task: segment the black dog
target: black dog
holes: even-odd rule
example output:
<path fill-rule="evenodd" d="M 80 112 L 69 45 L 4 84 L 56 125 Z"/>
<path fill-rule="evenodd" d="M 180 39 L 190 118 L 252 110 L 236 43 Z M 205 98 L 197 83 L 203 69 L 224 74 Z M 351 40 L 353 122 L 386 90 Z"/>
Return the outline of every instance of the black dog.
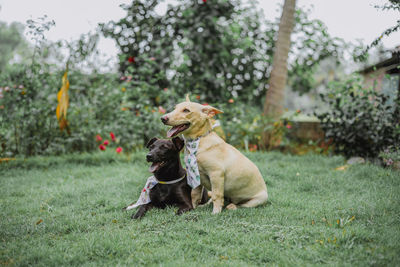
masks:
<path fill-rule="evenodd" d="M 187 183 L 186 172 L 183 168 L 180 161 L 179 154 L 184 145 L 184 141 L 179 137 L 176 137 L 171 140 L 154 138 L 150 140 L 146 146 L 150 150 L 146 157 L 147 161 L 152 163 L 149 170 L 159 182 L 150 191 L 150 198 L 151 202 L 140 206 L 136 214 L 132 216 L 132 219 L 138 219 L 144 216 L 147 211 L 155 207 L 163 209 L 167 206 L 172 205 L 178 206 L 179 208 L 177 212 L 178 215 L 193 209 L 191 198 L 191 188 Z M 166 184 L 164 182 L 170 182 L 183 177 L 184 178 L 174 183 Z M 123 210 L 128 210 L 131 205 L 125 208 Z"/>

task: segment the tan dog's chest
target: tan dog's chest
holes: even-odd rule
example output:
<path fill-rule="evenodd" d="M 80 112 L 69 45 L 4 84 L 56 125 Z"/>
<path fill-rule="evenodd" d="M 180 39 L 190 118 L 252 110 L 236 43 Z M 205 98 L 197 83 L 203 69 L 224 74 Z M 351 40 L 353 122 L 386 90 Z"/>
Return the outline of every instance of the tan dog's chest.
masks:
<path fill-rule="evenodd" d="M 210 177 L 213 179 L 224 179 L 224 197 L 231 199 L 233 203 L 238 203 L 247 199 L 256 192 L 262 190 L 266 190 L 265 182 L 264 182 L 258 169 L 251 161 L 232 146 L 226 143 L 214 133 L 212 133 L 201 139 L 196 157 L 198 164 L 200 174 L 201 184 L 211 191 L 212 191 L 212 184 Z M 220 173 L 220 176 L 213 175 L 211 174 Z"/>

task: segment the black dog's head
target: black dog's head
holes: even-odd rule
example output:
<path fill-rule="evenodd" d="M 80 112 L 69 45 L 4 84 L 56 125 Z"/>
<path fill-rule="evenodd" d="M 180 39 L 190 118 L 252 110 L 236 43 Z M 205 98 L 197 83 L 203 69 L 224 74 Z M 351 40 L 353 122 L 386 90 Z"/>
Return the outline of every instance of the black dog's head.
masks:
<path fill-rule="evenodd" d="M 146 157 L 147 161 L 153 163 L 149 168 L 150 172 L 154 173 L 161 169 L 162 167 L 166 165 L 171 161 L 173 161 L 179 158 L 179 151 L 184 147 L 184 141 L 179 137 L 175 137 L 171 140 L 167 139 L 159 139 L 154 137 L 150 140 L 146 146 L 150 150 Z"/>

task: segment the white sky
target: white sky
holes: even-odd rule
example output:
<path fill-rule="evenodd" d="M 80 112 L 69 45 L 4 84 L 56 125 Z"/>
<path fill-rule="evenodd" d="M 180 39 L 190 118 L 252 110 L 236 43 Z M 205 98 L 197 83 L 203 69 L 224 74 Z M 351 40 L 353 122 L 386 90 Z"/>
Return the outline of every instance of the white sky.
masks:
<path fill-rule="evenodd" d="M 47 38 L 54 41 L 62 39 L 66 40 L 77 39 L 80 34 L 93 30 L 99 22 L 107 22 L 111 20 L 117 20 L 125 15 L 119 4 L 131 2 L 128 0 L 70 0 L 66 1 L 56 0 L 0 0 L 0 21 L 10 22 L 15 21 L 25 23 L 27 19 L 40 17 L 46 14 L 49 19 L 55 20 L 56 24 L 46 35 Z M 314 6 L 310 18 L 318 18 L 327 25 L 329 33 L 333 36 L 340 37 L 347 41 L 355 42 L 359 38 L 367 45 L 389 27 L 393 26 L 400 17 L 399 12 L 387 11 L 381 11 L 374 8 L 375 4 L 384 4 L 386 0 L 298 0 L 297 6 L 309 7 Z M 258 6 L 263 9 L 267 19 L 272 20 L 280 15 L 278 5 L 283 4 L 283 0 L 260 0 Z M 113 41 L 101 39 L 99 48 L 102 52 L 112 56 L 116 55 L 117 49 Z M 392 48 L 400 44 L 400 31 L 383 40 L 383 44 L 388 48 Z M 162 1 L 159 12 L 165 12 L 167 3 L 173 3 L 173 0 Z M 207 4 L 212 5 L 213 0 L 208 0 Z"/>

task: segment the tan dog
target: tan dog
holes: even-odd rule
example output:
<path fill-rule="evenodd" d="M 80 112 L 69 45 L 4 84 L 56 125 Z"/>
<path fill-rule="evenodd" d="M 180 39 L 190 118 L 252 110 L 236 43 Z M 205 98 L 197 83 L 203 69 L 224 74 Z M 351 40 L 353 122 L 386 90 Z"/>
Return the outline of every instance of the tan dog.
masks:
<path fill-rule="evenodd" d="M 224 198 L 228 199 L 231 203 L 225 208 L 230 209 L 236 209 L 236 205 L 243 207 L 255 207 L 266 202 L 268 197 L 267 188 L 259 170 L 256 165 L 232 146 L 228 144 L 215 133 L 212 130 L 212 117 L 216 114 L 223 112 L 210 106 L 205 106 L 197 103 L 191 102 L 187 96 L 186 101 L 176 105 L 175 109 L 161 118 L 162 122 L 167 125 L 173 126 L 167 133 L 168 137 L 172 137 L 182 133 L 186 139 L 194 139 L 201 137 L 196 157 L 200 174 L 201 185 L 192 190 L 192 198 L 193 206 L 196 207 L 201 199 L 202 185 L 210 191 L 213 203 L 213 214 L 220 213 L 224 204 Z"/>

